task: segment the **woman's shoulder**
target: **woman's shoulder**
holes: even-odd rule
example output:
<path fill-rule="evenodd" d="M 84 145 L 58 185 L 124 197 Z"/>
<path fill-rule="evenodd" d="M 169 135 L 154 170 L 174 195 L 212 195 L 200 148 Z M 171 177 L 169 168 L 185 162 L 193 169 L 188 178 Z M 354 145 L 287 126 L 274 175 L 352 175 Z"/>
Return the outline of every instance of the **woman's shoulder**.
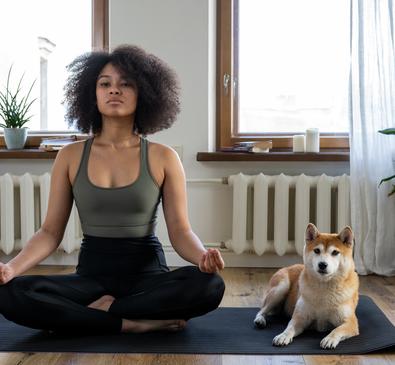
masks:
<path fill-rule="evenodd" d="M 81 154 L 85 144 L 87 140 L 80 140 L 68 144 L 63 147 L 62 150 L 66 156 L 70 157 L 71 158 L 76 157 L 76 155 L 80 155 Z"/>
<path fill-rule="evenodd" d="M 148 147 L 149 149 L 149 154 L 156 158 L 163 160 L 171 160 L 178 157 L 178 154 L 174 148 L 165 144 L 149 141 Z"/>
<path fill-rule="evenodd" d="M 163 176 L 173 175 L 183 170 L 182 162 L 178 154 L 174 148 L 168 145 L 160 143 L 154 142 L 150 142 L 148 151 L 150 163 L 153 169 L 160 171 Z"/>
<path fill-rule="evenodd" d="M 62 160 L 68 164 L 69 165 L 76 161 L 80 159 L 82 155 L 82 153 L 86 140 L 81 140 L 79 141 L 73 142 L 66 145 L 59 150 L 57 154 L 57 158 Z"/>

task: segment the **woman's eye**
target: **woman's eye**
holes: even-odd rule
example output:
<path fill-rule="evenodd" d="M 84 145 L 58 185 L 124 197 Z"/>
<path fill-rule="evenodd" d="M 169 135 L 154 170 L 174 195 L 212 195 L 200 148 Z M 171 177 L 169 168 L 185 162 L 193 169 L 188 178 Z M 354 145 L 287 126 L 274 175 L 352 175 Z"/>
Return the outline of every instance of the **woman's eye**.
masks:
<path fill-rule="evenodd" d="M 339 251 L 334 250 L 332 253 L 333 256 L 337 256 L 339 253 Z"/>
<path fill-rule="evenodd" d="M 133 87 L 133 83 L 125 81 L 126 82 L 122 82 L 121 85 L 121 86 L 126 87 Z"/>
<path fill-rule="evenodd" d="M 314 253 L 319 254 L 320 254 L 320 249 L 316 248 L 315 250 L 314 248 Z"/>
<path fill-rule="evenodd" d="M 102 82 L 98 84 L 103 87 L 106 87 L 110 84 L 107 82 Z"/>

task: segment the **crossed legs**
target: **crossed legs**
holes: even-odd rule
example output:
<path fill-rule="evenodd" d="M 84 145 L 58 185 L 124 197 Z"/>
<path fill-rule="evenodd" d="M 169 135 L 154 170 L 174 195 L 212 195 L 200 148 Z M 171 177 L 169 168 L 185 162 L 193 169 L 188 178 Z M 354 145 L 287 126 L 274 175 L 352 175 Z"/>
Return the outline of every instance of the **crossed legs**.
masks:
<path fill-rule="evenodd" d="M 76 274 L 60 275 L 35 275 L 21 276 L 0 287 L 0 311 L 6 318 L 19 324 L 34 328 L 58 331 L 71 331 L 106 332 L 117 333 L 122 331 L 142 332 L 160 329 L 175 330 L 182 329 L 189 318 L 204 314 L 216 308 L 219 304 L 222 298 L 224 290 L 224 283 L 219 275 L 201 273 L 198 268 L 191 266 L 143 278 L 127 290 L 127 294 L 121 297 L 115 297 L 98 281 L 93 278 Z"/>

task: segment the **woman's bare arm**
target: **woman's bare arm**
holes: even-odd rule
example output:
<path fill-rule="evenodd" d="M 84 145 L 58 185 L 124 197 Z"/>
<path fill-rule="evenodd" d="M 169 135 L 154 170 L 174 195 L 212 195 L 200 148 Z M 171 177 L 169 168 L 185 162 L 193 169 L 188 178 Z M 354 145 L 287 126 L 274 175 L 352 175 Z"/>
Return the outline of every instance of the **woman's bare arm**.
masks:
<path fill-rule="evenodd" d="M 202 271 L 209 272 L 214 272 L 220 270 L 224 267 L 224 263 L 218 250 L 214 249 L 206 250 L 201 241 L 192 230 L 189 221 L 187 207 L 187 200 L 185 174 L 182 164 L 176 152 L 169 147 L 163 146 L 164 150 L 162 154 L 165 176 L 163 184 L 163 195 L 162 200 L 165 219 L 170 240 L 176 252 L 184 259 L 198 266 Z"/>
<path fill-rule="evenodd" d="M 58 246 L 58 240 L 50 233 L 40 228 L 29 240 L 19 254 L 12 259 L 7 264 L 10 268 L 12 273 L 12 277 L 18 276 L 33 267 L 54 252 Z M 1 277 L 0 282 L 1 284 Z"/>

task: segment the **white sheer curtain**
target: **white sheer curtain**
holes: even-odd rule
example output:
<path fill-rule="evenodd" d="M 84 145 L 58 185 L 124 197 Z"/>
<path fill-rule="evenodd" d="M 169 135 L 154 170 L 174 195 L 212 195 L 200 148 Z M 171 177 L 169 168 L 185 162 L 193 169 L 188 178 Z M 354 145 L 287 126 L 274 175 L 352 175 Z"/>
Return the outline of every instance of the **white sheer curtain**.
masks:
<path fill-rule="evenodd" d="M 394 175 L 395 135 L 385 135 L 378 133 L 378 130 L 395 127 L 395 98 L 394 9 L 392 0 L 351 0 L 351 67 L 350 90 L 350 141 L 351 209 L 351 221 L 355 236 L 355 258 L 357 273 L 365 275 L 371 273 L 383 275 L 395 275 L 395 196 L 388 197 L 392 184 L 387 182 L 378 187 L 380 179 Z"/>

